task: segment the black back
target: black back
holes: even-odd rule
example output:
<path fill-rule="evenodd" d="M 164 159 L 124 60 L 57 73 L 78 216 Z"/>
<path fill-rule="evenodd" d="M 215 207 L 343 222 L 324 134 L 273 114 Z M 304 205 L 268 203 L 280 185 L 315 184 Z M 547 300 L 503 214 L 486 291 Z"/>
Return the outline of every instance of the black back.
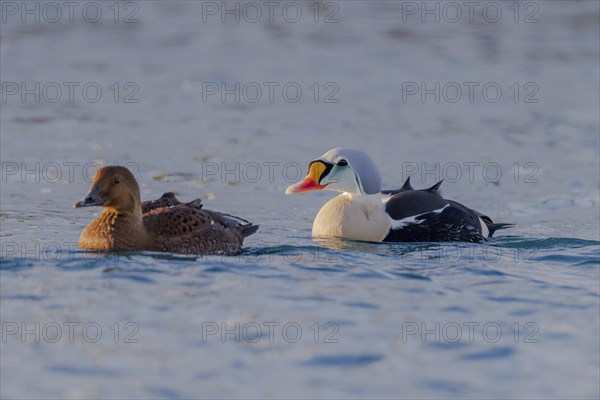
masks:
<path fill-rule="evenodd" d="M 511 226 L 510 224 L 494 224 L 490 218 L 455 201 L 443 199 L 438 190 L 442 182 L 441 181 L 427 189 L 419 190 L 414 190 L 408 179 L 400 190 L 386 191 L 381 193 L 392 195 L 386 204 L 386 211 L 394 221 L 408 220 L 400 223 L 396 229 L 391 229 L 384 241 L 389 242 L 438 242 L 453 241 L 474 242 L 478 243 L 486 240 L 482 234 L 481 218 L 487 226 L 491 237 L 495 230 Z"/>

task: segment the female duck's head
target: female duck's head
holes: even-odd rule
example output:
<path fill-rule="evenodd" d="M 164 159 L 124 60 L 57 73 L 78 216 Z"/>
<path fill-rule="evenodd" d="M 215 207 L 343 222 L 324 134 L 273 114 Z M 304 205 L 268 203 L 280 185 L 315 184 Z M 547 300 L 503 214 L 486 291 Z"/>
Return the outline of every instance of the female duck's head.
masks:
<path fill-rule="evenodd" d="M 92 185 L 87 195 L 81 200 L 75 203 L 74 208 L 96 206 L 109 207 L 119 211 L 141 213 L 140 192 L 139 187 L 133 175 L 127 168 L 119 166 L 109 166 L 99 169 L 96 173 Z"/>

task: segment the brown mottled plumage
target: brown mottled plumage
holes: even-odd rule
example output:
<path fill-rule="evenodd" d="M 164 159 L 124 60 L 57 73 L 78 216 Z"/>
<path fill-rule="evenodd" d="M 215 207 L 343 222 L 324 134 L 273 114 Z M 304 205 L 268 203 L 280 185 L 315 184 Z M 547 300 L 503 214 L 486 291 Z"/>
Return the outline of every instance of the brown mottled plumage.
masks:
<path fill-rule="evenodd" d="M 172 193 L 165 193 L 160 199 L 141 203 L 139 187 L 133 175 L 125 167 L 111 166 L 100 169 L 96 174 L 90 190 L 84 199 L 74 204 L 74 207 L 101 206 L 105 208 L 98 218 L 86 227 L 79 238 L 80 249 L 91 250 L 145 250 L 192 254 L 220 254 L 233 255 L 241 252 L 244 238 L 256 232 L 259 227 L 237 217 L 202 209 L 202 205 L 199 199 L 186 203 L 179 202 Z"/>

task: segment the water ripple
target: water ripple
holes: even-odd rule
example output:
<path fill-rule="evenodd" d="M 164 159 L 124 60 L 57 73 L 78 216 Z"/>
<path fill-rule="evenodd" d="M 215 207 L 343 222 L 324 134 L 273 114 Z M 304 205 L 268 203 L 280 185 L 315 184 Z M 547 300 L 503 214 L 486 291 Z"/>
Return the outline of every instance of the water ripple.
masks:
<path fill-rule="evenodd" d="M 507 358 L 513 355 L 515 352 L 513 348 L 505 346 L 500 347 L 496 347 L 479 352 L 473 353 L 468 354 L 461 356 L 461 359 L 472 361 L 493 360 Z"/>
<path fill-rule="evenodd" d="M 377 362 L 384 360 L 384 355 L 374 354 L 360 354 L 358 355 L 337 355 L 317 356 L 305 362 L 305 365 L 312 366 L 341 367 L 360 367 Z"/>

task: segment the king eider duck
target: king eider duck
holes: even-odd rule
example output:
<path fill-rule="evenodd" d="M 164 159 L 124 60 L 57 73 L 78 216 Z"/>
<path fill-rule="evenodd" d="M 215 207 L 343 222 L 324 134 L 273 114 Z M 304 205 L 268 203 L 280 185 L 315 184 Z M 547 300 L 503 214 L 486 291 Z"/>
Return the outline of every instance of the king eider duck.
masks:
<path fill-rule="evenodd" d="M 126 168 L 118 166 L 111 166 L 98 169 L 88 194 L 80 201 L 74 204 L 75 208 L 81 207 L 100 206 L 105 208 L 101 214 L 82 231 L 79 240 L 79 247 L 84 250 L 106 250 L 110 251 L 141 250 L 193 254 L 213 254 L 234 255 L 241 252 L 244 238 L 256 232 L 258 226 L 233 216 L 203 209 L 199 199 L 183 204 L 176 199 L 173 193 L 166 193 L 158 200 L 141 203 L 139 187 L 132 173 Z"/>
<path fill-rule="evenodd" d="M 353 240 L 375 242 L 442 242 L 455 241 L 480 243 L 490 238 L 496 230 L 512 226 L 512 224 L 494 224 L 490 218 L 455 201 L 444 199 L 438 192 L 441 181 L 426 190 L 414 190 L 410 184 L 410 176 L 399 190 L 382 191 L 380 173 L 371 158 L 364 151 L 348 148 L 334 148 L 309 164 L 308 174 L 304 180 L 288 187 L 285 194 L 289 194 L 317 190 L 334 190 L 342 193 L 330 200 L 321 208 L 314 221 L 312 229 L 313 238 L 341 238 Z"/>

